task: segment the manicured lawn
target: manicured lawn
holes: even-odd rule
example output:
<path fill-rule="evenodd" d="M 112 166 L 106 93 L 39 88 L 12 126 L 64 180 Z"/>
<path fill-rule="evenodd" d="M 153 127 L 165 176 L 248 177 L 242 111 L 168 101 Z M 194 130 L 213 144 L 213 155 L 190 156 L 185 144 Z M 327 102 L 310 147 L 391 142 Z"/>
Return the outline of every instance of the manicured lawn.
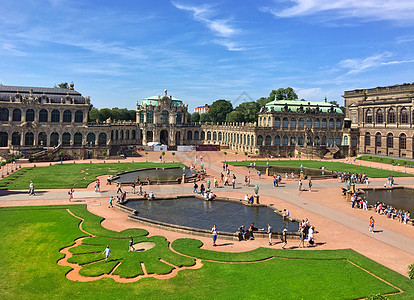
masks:
<path fill-rule="evenodd" d="M 27 189 L 31 179 L 34 183 L 36 189 L 71 188 L 85 188 L 99 176 L 107 174 L 112 175 L 125 171 L 129 171 L 143 168 L 184 166 L 180 163 L 164 163 L 141 162 L 137 163 L 97 163 L 55 164 L 51 166 L 39 167 L 30 167 L 21 169 L 0 181 L 0 189 Z"/>
<path fill-rule="evenodd" d="M 368 177 L 375 178 L 379 178 L 391 176 L 396 177 L 411 177 L 414 175 L 406 173 L 379 169 L 366 167 L 355 164 L 350 164 L 339 162 L 333 162 L 310 160 L 269 160 L 269 166 L 286 166 L 299 167 L 303 164 L 303 167 L 319 169 L 319 168 L 324 167 L 326 170 L 342 172 L 361 173 L 361 174 L 365 173 Z M 261 161 L 240 161 L 236 162 L 234 161 L 226 162 L 230 165 L 237 166 L 250 166 L 250 162 L 260 166 L 266 166 L 267 161 L 259 160 Z"/>
<path fill-rule="evenodd" d="M 99 225 L 102 219 L 87 212 L 84 205 L 73 206 L 0 208 L 0 224 L 2 231 L 0 238 L 0 291 L 2 299 L 118 299 L 122 298 L 159 299 L 265 299 L 273 298 L 288 299 L 349 299 L 365 297 L 375 293 L 394 293 L 396 289 L 350 263 L 349 260 L 367 270 L 404 290 L 404 293 L 392 296 L 392 298 L 409 299 L 414 298 L 414 286 L 409 279 L 382 266 L 351 250 L 309 251 L 283 250 L 262 248 L 244 253 L 224 253 L 200 249 L 201 242 L 193 239 L 179 239 L 171 245 L 178 253 L 169 250 L 167 241 L 162 237 L 146 237 L 147 231 L 134 229 L 119 233 L 103 229 Z M 71 268 L 59 266 L 56 262 L 64 256 L 58 250 L 73 244 L 74 240 L 87 235 L 77 228 L 80 220 L 70 215 L 65 208 L 86 219 L 83 228 L 98 236 L 84 239 L 82 245 L 72 248 L 78 259 L 87 262 L 102 259 L 101 253 L 108 243 L 111 249 L 110 261 L 106 264 L 101 262 L 86 265 L 84 275 L 93 276 L 109 272 L 117 261 L 123 262 L 115 271 L 121 276 L 130 277 L 140 273 L 139 262 L 144 262 L 145 267 L 155 273 L 169 272 L 171 266 L 165 264 L 161 266 L 159 258 L 175 265 L 190 265 L 195 262 L 191 257 L 203 258 L 203 265 L 200 269 L 180 271 L 174 278 L 161 280 L 146 278 L 133 283 L 118 283 L 108 278 L 87 282 L 76 282 L 68 280 L 65 275 Z M 135 242 L 147 239 L 152 241 L 158 246 L 141 253 L 128 253 L 128 235 L 134 235 Z M 117 269 L 125 263 L 124 269 Z M 83 251 L 89 247 L 91 251 Z"/>
<path fill-rule="evenodd" d="M 380 157 L 367 155 L 363 155 L 357 158 L 359 160 L 369 161 L 387 164 L 394 165 L 407 166 L 407 167 L 411 165 L 413 168 L 414 166 L 414 161 L 410 160 L 397 159 L 388 157 Z"/>

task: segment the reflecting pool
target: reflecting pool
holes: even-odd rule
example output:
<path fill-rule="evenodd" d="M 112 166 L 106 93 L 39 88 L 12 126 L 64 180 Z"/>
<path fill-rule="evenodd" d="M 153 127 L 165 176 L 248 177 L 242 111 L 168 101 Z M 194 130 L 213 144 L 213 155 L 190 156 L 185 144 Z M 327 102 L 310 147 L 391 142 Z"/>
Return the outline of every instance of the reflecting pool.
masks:
<path fill-rule="evenodd" d="M 286 228 L 291 232 L 296 232 L 298 229 L 298 223 L 284 221 L 282 217 L 276 214 L 271 208 L 265 207 L 246 206 L 241 203 L 217 200 L 211 201 L 207 201 L 193 197 L 161 200 L 139 200 L 129 201 L 124 205 L 138 211 L 136 216 L 171 224 L 209 230 L 216 224 L 219 231 L 234 233 L 239 226 L 243 225 L 248 228 L 253 221 L 255 223 L 255 227 L 267 229 L 267 224 L 270 223 L 274 230 L 279 232 Z"/>
<path fill-rule="evenodd" d="M 383 202 L 399 209 L 411 211 L 409 212 L 414 213 L 414 190 L 409 188 L 397 188 L 399 189 L 385 190 L 374 190 L 364 189 L 367 200 L 370 205 L 374 205 L 378 201 Z"/>
<path fill-rule="evenodd" d="M 114 181 L 122 183 L 131 183 L 139 178 L 140 181 L 145 181 L 148 176 L 150 182 L 154 183 L 161 182 L 176 182 L 182 179 L 183 171 L 182 167 L 171 167 L 169 168 L 155 168 L 143 169 L 121 173 L 114 176 Z M 185 167 L 186 178 L 190 178 L 195 176 L 195 172 L 194 172 L 189 168 Z"/>

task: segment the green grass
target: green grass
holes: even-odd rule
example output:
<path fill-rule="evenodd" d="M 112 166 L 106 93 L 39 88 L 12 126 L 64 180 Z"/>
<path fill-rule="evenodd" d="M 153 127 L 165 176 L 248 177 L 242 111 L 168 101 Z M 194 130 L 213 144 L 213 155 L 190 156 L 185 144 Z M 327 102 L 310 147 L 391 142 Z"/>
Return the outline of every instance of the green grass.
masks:
<path fill-rule="evenodd" d="M 279 161 L 271 160 L 269 162 L 269 166 L 286 166 L 299 167 L 303 164 L 303 167 L 320 169 L 318 168 L 324 167 L 326 170 L 342 172 L 361 173 L 361 174 L 365 173 L 368 177 L 375 178 L 384 178 L 389 176 L 398 177 L 410 177 L 414 176 L 414 175 L 406 173 L 367 167 L 361 166 L 354 164 L 350 164 L 339 162 L 318 161 L 312 160 L 283 160 Z M 236 162 L 234 161 L 226 162 L 230 165 L 235 166 L 250 166 L 250 163 L 255 163 L 259 166 L 266 166 L 267 161 L 261 160 L 259 161 L 240 161 Z"/>
<path fill-rule="evenodd" d="M 182 163 L 162 163 L 141 162 L 137 163 L 97 163 L 55 164 L 51 166 L 39 167 L 30 167 L 21 169 L 0 181 L 0 189 L 27 189 L 31 180 L 34 182 L 36 189 L 85 188 L 99 176 L 108 174 L 113 175 L 121 172 L 134 170 L 142 168 L 165 167 L 182 167 Z"/>
<path fill-rule="evenodd" d="M 397 159 L 388 157 L 380 157 L 367 155 L 363 155 L 357 158 L 358 160 L 369 161 L 387 164 L 393 165 L 407 166 L 412 165 L 410 166 L 414 166 L 414 161 L 410 160 Z"/>
<path fill-rule="evenodd" d="M 122 238 L 116 236 L 113 232 L 107 237 L 110 231 L 99 229 L 100 218 L 88 213 L 84 206 L 73 206 L 0 208 L 0 224 L 2 231 L 0 238 L 0 293 L 2 299 L 120 299 L 129 298 L 162 299 L 267 299 L 271 298 L 292 299 L 349 299 L 366 297 L 371 294 L 396 292 L 396 289 L 348 262 L 347 259 L 404 290 L 403 294 L 389 296 L 396 299 L 414 299 L 414 285 L 409 279 L 351 250 L 309 251 L 298 251 L 261 248 L 244 253 L 224 253 L 200 249 L 201 242 L 193 239 L 180 239 L 174 242 L 172 246 L 177 252 L 203 259 L 203 266 L 199 269 L 181 271 L 171 279 L 159 280 L 152 278 L 145 278 L 133 283 L 119 283 L 107 278 L 89 282 L 76 282 L 66 279 L 65 275 L 71 268 L 59 266 L 56 262 L 64 256 L 58 250 L 73 244 L 74 240 L 85 235 L 78 227 L 80 220 L 70 215 L 66 208 L 86 218 L 85 225 L 99 237 L 85 239 L 83 245 L 72 249 L 77 257 L 86 256 L 85 262 L 98 258 L 102 259 L 102 255 L 93 252 L 101 252 L 109 240 L 112 251 L 109 262 L 91 264 L 83 270 L 85 275 L 92 276 L 109 272 L 119 260 L 124 260 L 122 269 L 115 271 L 126 277 L 134 276 L 142 271 L 138 262 L 143 258 L 127 252 L 128 239 L 124 237 L 125 232 L 119 234 Z M 170 251 L 166 252 L 168 242 L 162 237 L 145 237 L 142 232 L 137 232 L 135 243 L 142 239 L 152 239 L 160 248 L 143 252 L 149 261 L 144 263 L 147 270 L 167 272 L 172 268 L 167 265 L 161 267 L 159 257 L 175 265 L 191 265 L 193 259 Z M 82 252 L 89 248 L 91 251 Z"/>

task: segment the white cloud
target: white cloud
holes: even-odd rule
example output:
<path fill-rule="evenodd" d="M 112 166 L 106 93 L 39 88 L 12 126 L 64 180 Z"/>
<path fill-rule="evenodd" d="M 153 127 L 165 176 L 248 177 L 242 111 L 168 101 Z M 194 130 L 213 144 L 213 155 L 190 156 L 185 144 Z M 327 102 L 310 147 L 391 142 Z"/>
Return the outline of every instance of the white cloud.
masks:
<path fill-rule="evenodd" d="M 387 65 L 391 65 L 409 63 L 413 63 L 414 60 L 389 60 L 393 55 L 389 52 L 382 52 L 384 53 L 377 54 L 364 58 L 352 58 L 343 60 L 339 62 L 338 66 L 343 69 L 348 69 L 346 75 L 353 74 L 357 74 L 362 72 L 368 69 Z"/>
<path fill-rule="evenodd" d="M 414 1 L 410 0 L 351 0 L 276 0 L 277 7 L 266 7 L 262 9 L 269 12 L 275 16 L 283 18 L 318 15 L 322 13 L 329 13 L 328 19 L 360 18 L 362 21 L 371 20 L 388 20 L 400 22 L 407 21 L 413 24 L 414 6 Z M 286 3 L 292 4 L 286 8 Z"/>
<path fill-rule="evenodd" d="M 27 56 L 27 53 L 18 49 L 17 46 L 8 42 L 4 42 L 1 46 L 0 48 L 5 51 L 7 55 L 20 56 Z"/>
<path fill-rule="evenodd" d="M 238 46 L 236 42 L 229 40 L 240 33 L 239 29 L 238 29 L 228 23 L 231 22 L 227 19 L 220 19 L 216 17 L 215 18 L 216 12 L 210 5 L 202 5 L 198 6 L 192 5 L 186 5 L 182 4 L 172 1 L 172 5 L 181 10 L 185 11 L 190 12 L 195 20 L 203 24 L 212 31 L 215 35 L 220 37 L 222 39 L 213 40 L 213 42 L 219 45 L 226 47 L 230 51 L 242 51 L 245 49 L 239 46 Z"/>

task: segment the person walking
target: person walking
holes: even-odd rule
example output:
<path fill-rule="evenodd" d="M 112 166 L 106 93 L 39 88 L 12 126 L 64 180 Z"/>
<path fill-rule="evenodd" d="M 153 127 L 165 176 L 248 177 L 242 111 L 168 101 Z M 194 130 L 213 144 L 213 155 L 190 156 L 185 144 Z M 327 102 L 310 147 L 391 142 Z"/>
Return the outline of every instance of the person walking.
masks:
<path fill-rule="evenodd" d="M 140 196 L 141 195 L 143 194 L 142 186 L 142 182 L 139 182 L 138 191 Z"/>
<path fill-rule="evenodd" d="M 133 237 L 131 236 L 129 236 L 130 241 L 129 242 L 129 248 L 128 252 L 135 251 L 135 249 L 133 245 L 134 244 Z"/>
<path fill-rule="evenodd" d="M 266 224 L 268 225 L 267 231 L 269 240 L 269 244 L 271 247 L 272 243 L 272 237 L 273 229 L 270 224 Z"/>
<path fill-rule="evenodd" d="M 213 241 L 213 246 L 216 246 L 217 236 L 218 236 L 216 224 L 214 224 L 212 230 L 211 229 Z"/>
<path fill-rule="evenodd" d="M 120 193 L 122 194 L 121 184 L 119 181 L 117 184 L 117 194 Z"/>
<path fill-rule="evenodd" d="M 310 178 L 309 181 L 309 190 L 311 193 L 312 186 L 313 184 Z"/>
<path fill-rule="evenodd" d="M 109 204 L 108 208 L 112 208 L 113 206 L 113 196 L 111 196 L 109 200 Z"/>
<path fill-rule="evenodd" d="M 109 247 L 109 245 L 107 245 L 107 246 L 103 252 L 101 253 L 104 254 L 105 254 L 105 263 L 107 262 L 109 255 L 109 254 L 111 251 Z"/>
<path fill-rule="evenodd" d="M 235 189 L 236 181 L 236 177 L 234 174 L 232 180 L 232 185 L 233 189 Z"/>
<path fill-rule="evenodd" d="M 29 195 L 35 195 L 34 189 L 34 185 L 32 181 L 30 181 L 29 188 Z"/>
<path fill-rule="evenodd" d="M 298 248 L 300 248 L 302 244 L 302 248 L 306 247 L 304 245 L 305 236 L 304 232 L 304 228 L 302 227 L 301 227 L 299 232 L 300 244 L 299 242 Z"/>
<path fill-rule="evenodd" d="M 72 201 L 73 199 L 73 195 L 74 191 L 75 190 L 71 189 L 70 190 L 68 193 L 69 197 L 69 201 Z"/>
<path fill-rule="evenodd" d="M 375 221 L 372 215 L 369 220 L 369 232 L 375 233 L 374 232 Z"/>
<path fill-rule="evenodd" d="M 198 186 L 196 182 L 194 182 L 193 189 L 193 193 L 196 193 L 197 195 L 198 191 L 197 188 L 198 190 Z"/>
<path fill-rule="evenodd" d="M 134 195 L 135 193 L 135 184 L 134 180 L 131 184 L 131 191 Z"/>
<path fill-rule="evenodd" d="M 299 191 L 302 191 L 302 181 L 303 180 L 299 179 L 298 184 Z"/>

